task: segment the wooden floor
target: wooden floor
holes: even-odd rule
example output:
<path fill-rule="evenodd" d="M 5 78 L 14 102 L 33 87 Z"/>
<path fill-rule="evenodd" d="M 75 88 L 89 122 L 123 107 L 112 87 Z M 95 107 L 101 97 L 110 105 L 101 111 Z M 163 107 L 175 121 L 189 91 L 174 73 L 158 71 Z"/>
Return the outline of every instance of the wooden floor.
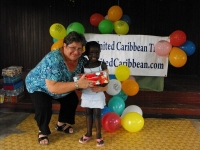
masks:
<path fill-rule="evenodd" d="M 164 87 L 164 91 L 160 92 L 150 91 L 139 91 L 137 95 L 128 97 L 128 98 L 125 102 L 126 106 L 131 105 L 135 105 L 139 106 L 142 110 L 145 118 L 146 117 L 171 118 L 183 117 L 184 118 L 200 118 L 200 77 L 194 76 L 171 76 L 165 78 Z M 6 108 L 13 111 L 17 111 L 34 112 L 33 105 L 26 90 L 24 99 L 17 103 L 6 103 L 0 104 L 0 109 Z M 53 109 L 56 113 L 59 109 L 59 104 L 55 101 L 53 101 Z M 77 112 L 84 112 L 84 109 L 79 106 L 78 105 Z M 107 102 L 111 97 L 110 95 L 106 94 Z M 76 93 L 80 96 L 80 92 Z"/>

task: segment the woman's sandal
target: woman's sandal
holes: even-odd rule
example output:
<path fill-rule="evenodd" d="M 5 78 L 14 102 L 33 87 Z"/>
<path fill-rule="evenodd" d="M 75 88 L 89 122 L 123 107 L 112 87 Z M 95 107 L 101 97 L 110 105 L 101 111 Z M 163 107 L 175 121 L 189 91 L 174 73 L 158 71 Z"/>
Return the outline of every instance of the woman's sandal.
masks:
<path fill-rule="evenodd" d="M 82 143 L 83 144 L 87 142 L 92 138 L 90 137 L 88 137 L 84 135 L 79 139 L 79 143 Z"/>
<path fill-rule="evenodd" d="M 66 126 L 66 124 L 64 124 L 61 126 L 56 125 L 55 128 L 57 131 L 65 131 L 63 132 L 72 134 L 73 132 L 73 128 L 70 126 L 69 126 L 65 129 L 64 129 Z"/>
<path fill-rule="evenodd" d="M 104 144 L 103 138 L 99 139 L 97 139 L 96 142 L 97 142 L 96 146 L 100 147 L 105 145 Z"/>
<path fill-rule="evenodd" d="M 38 141 L 40 145 L 48 145 L 49 143 L 49 141 L 48 136 L 40 137 L 39 136 L 39 135 L 43 135 L 41 134 L 43 133 L 39 132 L 38 135 Z M 41 141 L 45 140 L 47 141 L 47 143 L 43 143 L 45 144 L 41 143 Z"/>

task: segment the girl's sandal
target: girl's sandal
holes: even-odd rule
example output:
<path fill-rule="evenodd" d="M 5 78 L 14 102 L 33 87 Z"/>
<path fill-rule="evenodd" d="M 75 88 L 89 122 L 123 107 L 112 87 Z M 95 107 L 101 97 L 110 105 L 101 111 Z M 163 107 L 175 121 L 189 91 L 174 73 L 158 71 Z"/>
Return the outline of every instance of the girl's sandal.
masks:
<path fill-rule="evenodd" d="M 48 145 L 49 144 L 49 140 L 47 136 L 41 137 L 39 137 L 39 135 L 42 135 L 41 131 L 40 133 L 39 131 L 38 136 L 38 141 L 40 145 Z M 47 141 L 47 143 L 43 143 L 45 144 L 41 143 L 41 141 L 45 140 Z"/>
<path fill-rule="evenodd" d="M 97 142 L 96 146 L 99 147 L 104 146 L 104 142 L 102 137 L 101 139 L 97 139 L 96 142 Z"/>
<path fill-rule="evenodd" d="M 72 134 L 73 132 L 73 128 L 70 126 L 68 126 L 65 130 L 66 124 L 64 124 L 61 126 L 56 125 L 55 128 L 57 131 L 64 131 L 66 133 Z"/>
<path fill-rule="evenodd" d="M 87 142 L 92 138 L 90 137 L 88 137 L 84 135 L 79 139 L 79 143 L 82 143 L 83 144 Z"/>

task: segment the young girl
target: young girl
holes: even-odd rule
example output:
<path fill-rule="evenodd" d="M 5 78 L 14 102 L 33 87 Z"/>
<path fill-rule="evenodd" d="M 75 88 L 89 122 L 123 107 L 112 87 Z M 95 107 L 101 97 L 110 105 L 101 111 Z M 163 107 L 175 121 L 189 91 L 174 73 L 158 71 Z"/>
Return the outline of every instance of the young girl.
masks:
<path fill-rule="evenodd" d="M 82 94 L 81 99 L 82 99 L 81 104 L 81 106 L 86 108 L 86 117 L 87 133 L 80 138 L 79 141 L 82 144 L 87 142 L 91 139 L 92 135 L 93 120 L 93 116 L 94 117 L 96 128 L 96 138 L 97 146 L 103 146 L 104 144 L 104 142 L 101 133 L 101 109 L 103 109 L 106 104 L 104 92 L 94 92 L 93 88 L 89 88 L 82 90 Z M 89 59 L 87 64 L 84 67 L 84 73 L 90 73 L 102 71 L 106 71 L 108 76 L 107 66 L 105 62 L 102 62 L 98 60 L 100 55 L 101 49 L 100 51 L 100 46 L 97 42 L 93 41 L 89 42 L 87 42 L 85 48 L 86 49 L 85 53 L 88 58 Z M 107 88 L 108 87 L 105 87 L 105 91 Z M 104 84 L 104 86 L 106 85 L 108 84 Z"/>

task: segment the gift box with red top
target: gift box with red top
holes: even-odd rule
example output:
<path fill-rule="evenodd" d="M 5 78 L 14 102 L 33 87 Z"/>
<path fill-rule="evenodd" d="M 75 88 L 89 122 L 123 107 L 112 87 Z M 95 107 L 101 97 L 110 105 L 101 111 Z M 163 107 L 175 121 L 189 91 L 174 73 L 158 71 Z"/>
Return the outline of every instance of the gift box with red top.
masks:
<path fill-rule="evenodd" d="M 93 81 L 93 83 L 92 81 L 93 85 L 103 85 L 108 84 L 108 75 L 106 71 L 99 71 L 101 72 L 87 73 L 85 77 L 86 77 L 86 79 Z M 79 74 L 74 77 L 73 78 L 75 82 L 79 80 L 83 74 Z"/>

